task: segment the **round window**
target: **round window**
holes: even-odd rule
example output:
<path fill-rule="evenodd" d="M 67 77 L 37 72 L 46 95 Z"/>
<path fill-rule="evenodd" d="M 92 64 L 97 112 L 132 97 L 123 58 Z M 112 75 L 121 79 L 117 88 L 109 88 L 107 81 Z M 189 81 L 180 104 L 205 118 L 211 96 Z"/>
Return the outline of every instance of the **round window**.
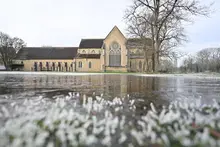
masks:
<path fill-rule="evenodd" d="M 114 49 L 118 49 L 119 48 L 119 44 L 117 42 L 113 42 L 112 47 Z"/>

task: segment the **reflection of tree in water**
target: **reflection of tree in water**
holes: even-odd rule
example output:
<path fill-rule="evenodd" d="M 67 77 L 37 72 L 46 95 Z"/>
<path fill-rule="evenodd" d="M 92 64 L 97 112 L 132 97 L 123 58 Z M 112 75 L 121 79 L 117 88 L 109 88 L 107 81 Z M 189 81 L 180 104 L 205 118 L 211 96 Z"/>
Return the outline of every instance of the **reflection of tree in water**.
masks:
<path fill-rule="evenodd" d="M 128 76 L 128 95 L 129 93 L 131 97 L 135 97 L 140 105 L 148 105 L 152 102 L 154 102 L 156 106 L 164 105 L 168 104 L 168 102 L 164 94 L 160 92 L 160 85 L 161 81 L 160 79 L 156 77 L 152 77 L 132 76 Z M 143 99 L 144 101 L 140 100 Z"/>
<path fill-rule="evenodd" d="M 129 85 L 128 87 L 128 91 L 132 93 L 133 92 L 139 92 L 143 93 L 157 91 L 159 89 L 159 85 L 158 84 L 159 80 L 157 78 L 153 77 L 150 78 L 146 77 L 129 76 L 128 76 Z"/>
<path fill-rule="evenodd" d="M 0 95 L 3 94 L 8 94 L 15 93 L 24 92 L 24 88 L 23 87 L 25 86 L 23 76 L 20 76 L 20 75 L 16 77 L 15 77 L 12 75 L 4 75 L 6 76 L 2 75 L 4 76 L 1 75 L 0 80 Z"/>

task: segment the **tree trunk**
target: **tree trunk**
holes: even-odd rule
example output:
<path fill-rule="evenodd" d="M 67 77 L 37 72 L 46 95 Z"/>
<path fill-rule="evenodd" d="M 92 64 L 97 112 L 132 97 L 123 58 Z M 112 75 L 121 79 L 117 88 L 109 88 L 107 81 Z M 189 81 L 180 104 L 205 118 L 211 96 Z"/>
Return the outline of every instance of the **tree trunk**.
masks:
<path fill-rule="evenodd" d="M 3 58 L 3 64 L 5 67 L 6 71 L 10 70 L 9 69 L 7 61 L 6 62 Z"/>
<path fill-rule="evenodd" d="M 155 53 L 152 53 L 152 71 L 155 72 Z"/>

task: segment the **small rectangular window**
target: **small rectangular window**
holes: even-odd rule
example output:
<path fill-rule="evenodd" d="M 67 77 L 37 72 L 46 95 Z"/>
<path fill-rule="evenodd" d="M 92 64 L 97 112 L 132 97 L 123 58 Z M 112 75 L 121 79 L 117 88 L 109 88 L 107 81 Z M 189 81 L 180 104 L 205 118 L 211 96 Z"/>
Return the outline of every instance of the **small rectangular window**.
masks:
<path fill-rule="evenodd" d="M 89 62 L 89 68 L 92 68 L 92 64 L 93 63 Z"/>

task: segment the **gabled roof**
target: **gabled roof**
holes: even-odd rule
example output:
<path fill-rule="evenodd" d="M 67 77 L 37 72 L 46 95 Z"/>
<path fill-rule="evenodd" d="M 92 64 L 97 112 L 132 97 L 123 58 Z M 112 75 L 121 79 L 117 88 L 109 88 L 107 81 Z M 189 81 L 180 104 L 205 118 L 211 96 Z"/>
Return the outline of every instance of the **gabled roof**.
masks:
<path fill-rule="evenodd" d="M 112 30 L 116 30 L 114 29 L 118 30 L 121 35 L 126 39 L 126 37 L 124 35 L 116 25 L 113 27 L 113 28 L 106 37 L 105 39 L 107 39 L 109 35 L 114 31 Z"/>
<path fill-rule="evenodd" d="M 25 60 L 36 59 L 72 59 L 76 56 L 78 47 L 26 47 L 21 49 L 20 49 L 17 54 L 15 59 Z"/>
<path fill-rule="evenodd" d="M 80 43 L 79 48 L 80 49 L 85 48 L 83 49 L 96 48 L 101 48 L 103 44 L 104 39 L 82 39 Z"/>

